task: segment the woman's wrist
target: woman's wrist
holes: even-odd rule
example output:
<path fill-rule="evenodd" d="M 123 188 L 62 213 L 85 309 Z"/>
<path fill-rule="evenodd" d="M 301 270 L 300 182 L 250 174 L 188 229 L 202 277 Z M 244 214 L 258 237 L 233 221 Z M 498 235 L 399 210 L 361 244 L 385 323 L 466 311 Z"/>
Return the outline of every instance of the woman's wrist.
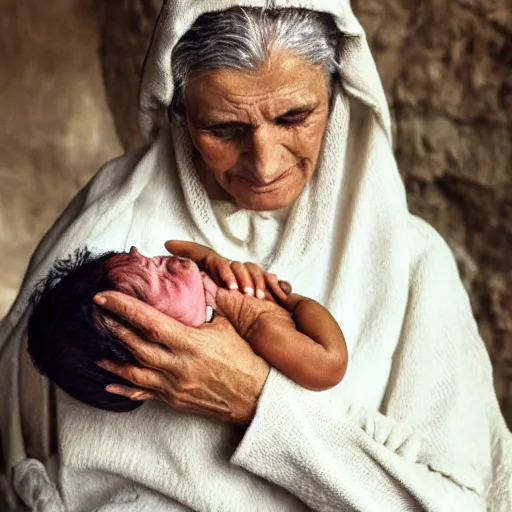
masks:
<path fill-rule="evenodd" d="M 270 366 L 264 360 L 259 357 L 256 357 L 254 368 L 250 375 L 247 376 L 245 394 L 243 398 L 243 404 L 240 413 L 240 418 L 234 421 L 248 426 L 251 423 L 256 413 L 259 400 L 270 371 Z"/>

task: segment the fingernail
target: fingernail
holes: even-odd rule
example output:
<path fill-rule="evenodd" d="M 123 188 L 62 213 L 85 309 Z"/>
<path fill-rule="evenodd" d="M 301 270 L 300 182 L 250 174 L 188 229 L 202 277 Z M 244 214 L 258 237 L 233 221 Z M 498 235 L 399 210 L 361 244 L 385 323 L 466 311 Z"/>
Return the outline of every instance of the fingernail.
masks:
<path fill-rule="evenodd" d="M 238 290 L 239 288 L 237 284 L 236 283 L 232 283 L 229 287 L 229 289 L 234 290 Z"/>
<path fill-rule="evenodd" d="M 99 361 L 95 363 L 98 366 L 106 370 L 108 370 L 108 363 L 104 361 Z"/>
<path fill-rule="evenodd" d="M 279 281 L 278 285 L 279 284 L 282 290 L 285 294 L 290 295 L 292 291 L 292 288 L 290 284 L 286 281 Z"/>
<path fill-rule="evenodd" d="M 101 305 L 105 305 L 107 301 L 105 297 L 100 294 L 97 294 L 93 299 L 96 304 Z"/>
<path fill-rule="evenodd" d="M 247 287 L 244 289 L 244 293 L 249 295 L 254 296 L 254 289 L 251 287 Z"/>
<path fill-rule="evenodd" d="M 265 298 L 265 294 L 262 290 L 258 289 L 257 288 L 256 295 L 258 299 L 263 299 Z"/>

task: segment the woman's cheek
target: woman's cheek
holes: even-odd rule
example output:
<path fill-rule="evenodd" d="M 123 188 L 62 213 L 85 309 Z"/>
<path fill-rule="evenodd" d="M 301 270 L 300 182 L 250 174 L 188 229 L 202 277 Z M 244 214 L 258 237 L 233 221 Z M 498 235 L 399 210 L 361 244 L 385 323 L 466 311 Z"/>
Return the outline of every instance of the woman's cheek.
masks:
<path fill-rule="evenodd" d="M 220 141 L 209 135 L 199 135 L 194 141 L 194 145 L 201 155 L 204 161 L 211 170 L 214 171 L 220 172 L 231 169 L 235 165 L 238 160 L 238 150 L 232 143 Z"/>
<path fill-rule="evenodd" d="M 304 137 L 308 140 L 310 145 L 320 145 L 326 130 L 328 119 L 325 115 L 319 115 L 319 116 L 311 120 L 311 122 L 304 127 Z"/>
<path fill-rule="evenodd" d="M 326 127 L 326 123 L 315 123 L 303 128 L 298 137 L 297 146 L 301 148 L 302 154 L 307 156 L 310 161 L 316 165 L 317 160 L 321 149 Z"/>

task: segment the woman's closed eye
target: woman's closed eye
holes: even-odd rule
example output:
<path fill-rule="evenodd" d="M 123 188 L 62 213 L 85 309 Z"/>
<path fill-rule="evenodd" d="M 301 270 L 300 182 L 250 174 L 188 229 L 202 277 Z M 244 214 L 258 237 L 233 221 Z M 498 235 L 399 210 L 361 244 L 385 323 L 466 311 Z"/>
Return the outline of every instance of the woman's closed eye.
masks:
<path fill-rule="evenodd" d="M 228 127 L 226 128 L 214 128 L 209 130 L 209 133 L 214 137 L 220 140 L 229 140 L 242 137 L 245 132 L 245 129 L 240 127 Z"/>
<path fill-rule="evenodd" d="M 302 111 L 304 112 L 299 112 L 280 117 L 277 121 L 278 124 L 286 126 L 297 126 L 305 122 L 309 117 L 313 111 Z"/>
<path fill-rule="evenodd" d="M 209 133 L 217 139 L 224 141 L 234 140 L 243 137 L 249 127 L 237 126 L 225 126 L 227 127 L 210 128 Z M 307 110 L 309 111 L 304 111 L 289 113 L 276 119 L 276 124 L 281 126 L 290 127 L 295 127 L 304 123 L 309 117 L 312 114 L 313 110 Z"/>

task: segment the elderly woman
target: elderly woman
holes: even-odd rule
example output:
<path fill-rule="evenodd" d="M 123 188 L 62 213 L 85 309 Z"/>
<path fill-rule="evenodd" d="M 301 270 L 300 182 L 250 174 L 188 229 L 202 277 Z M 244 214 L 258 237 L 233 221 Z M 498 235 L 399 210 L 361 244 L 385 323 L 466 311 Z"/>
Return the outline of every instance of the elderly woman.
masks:
<path fill-rule="evenodd" d="M 2 326 L 0 340 L 1 431 L 4 468 L 17 493 L 31 510 L 327 511 L 510 511 L 512 443 L 493 392 L 491 367 L 449 248 L 431 227 L 409 213 L 392 150 L 389 116 L 382 87 L 363 33 L 346 0 L 174 0 L 163 7 L 146 63 L 141 86 L 141 121 L 152 144 L 107 164 L 73 201 L 43 241 L 33 257 L 21 294 Z M 132 382 L 134 387 L 113 387 L 110 391 L 138 400 L 153 398 L 131 414 L 121 415 L 91 409 L 52 389 L 34 373 L 25 353 L 26 299 L 33 286 L 56 259 L 85 244 L 100 250 L 125 250 L 135 244 L 148 254 L 161 253 L 164 239 L 189 240 L 209 246 L 233 260 L 252 261 L 292 283 L 296 292 L 315 298 L 329 309 L 344 331 L 350 354 L 349 368 L 344 381 L 330 391 L 312 392 L 291 382 L 256 356 L 224 317 L 198 329 L 186 327 L 132 298 L 109 292 L 95 298 L 99 304 L 133 324 L 133 331 L 113 322 L 112 327 L 141 362 L 136 368 L 102 361 L 104 367 Z M 232 302 L 244 300 L 242 293 L 232 291 Z"/>

